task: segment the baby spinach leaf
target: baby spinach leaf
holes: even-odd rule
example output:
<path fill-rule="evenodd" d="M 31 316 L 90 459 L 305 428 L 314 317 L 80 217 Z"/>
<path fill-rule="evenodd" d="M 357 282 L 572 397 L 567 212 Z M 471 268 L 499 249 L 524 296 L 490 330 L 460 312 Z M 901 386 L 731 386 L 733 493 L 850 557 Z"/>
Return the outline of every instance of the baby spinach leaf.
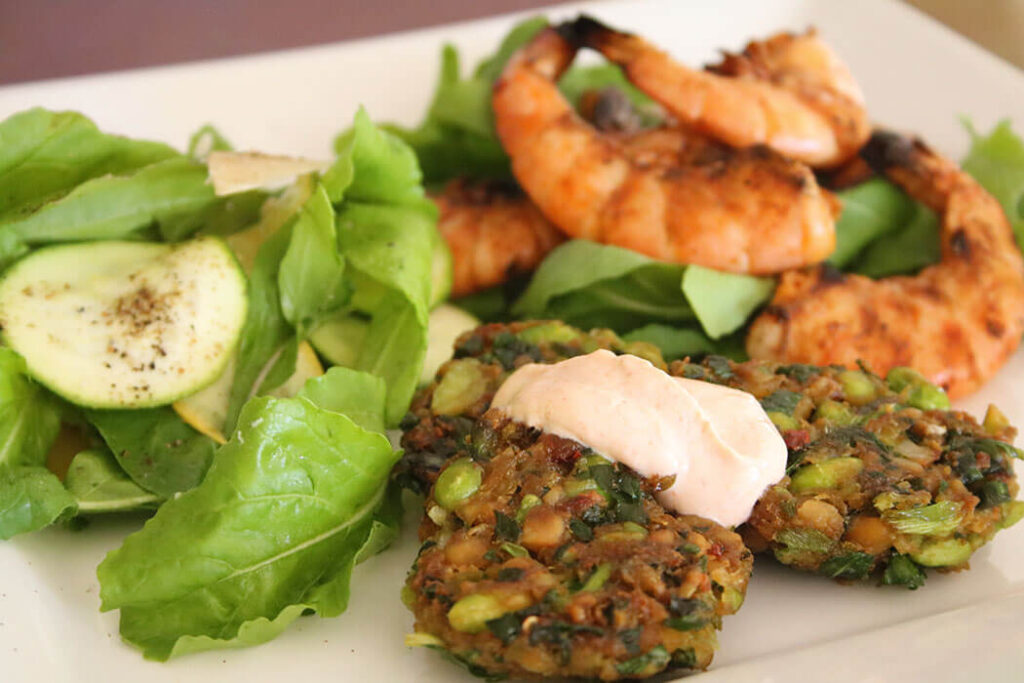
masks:
<path fill-rule="evenodd" d="M 963 168 L 990 192 L 1001 204 L 1008 217 L 1015 234 L 1018 246 L 1024 248 L 1024 140 L 1014 133 L 1009 119 L 999 122 L 987 136 L 980 135 L 967 120 L 964 124 L 972 138 L 971 148 L 963 163 Z"/>
<path fill-rule="evenodd" d="M 837 267 L 844 268 L 869 244 L 880 237 L 895 231 L 908 222 L 914 213 L 915 202 L 892 183 L 882 178 L 873 178 L 863 183 L 836 194 L 842 202 L 842 211 L 836 223 L 836 248 L 828 260 Z"/>
<path fill-rule="evenodd" d="M 705 332 L 713 339 L 717 339 L 740 328 L 754 311 L 769 300 L 774 289 L 774 279 L 718 271 L 694 265 L 686 267 L 682 282 L 682 290 Z"/>
<path fill-rule="evenodd" d="M 656 323 L 646 325 L 623 335 L 623 339 L 628 342 L 642 341 L 653 344 L 661 350 L 664 358 L 668 361 L 674 360 L 688 356 L 702 356 L 707 354 L 719 352 L 714 341 L 697 328 L 685 327 L 678 328 Z"/>
<path fill-rule="evenodd" d="M 901 227 L 871 242 L 847 269 L 872 278 L 879 278 L 915 272 L 938 261 L 941 255 L 941 247 L 939 233 L 939 220 L 935 213 L 923 205 L 915 203 L 910 217 Z"/>
<path fill-rule="evenodd" d="M 117 460 L 107 451 L 98 449 L 90 449 L 78 453 L 71 462 L 64 483 L 65 487 L 77 502 L 77 513 L 81 515 L 130 511 L 144 509 L 155 509 L 161 500 L 159 496 L 142 488 L 132 481 L 118 464 Z"/>
<path fill-rule="evenodd" d="M 107 556 L 98 569 L 103 610 L 121 609 L 121 635 L 154 660 L 217 646 L 253 644 L 272 638 L 308 607 L 325 617 L 340 614 L 347 605 L 349 576 L 355 558 L 366 541 L 389 472 L 397 457 L 384 436 L 364 430 L 346 416 L 319 408 L 305 398 L 283 399 L 260 397 L 246 404 L 235 436 L 221 450 L 201 486 L 165 503 L 144 528 Z"/>
<path fill-rule="evenodd" d="M 123 471 L 140 487 L 163 498 L 173 497 L 176 493 L 194 488 L 203 478 L 210 465 L 216 445 L 212 440 L 191 428 L 169 407 L 140 410 L 85 410 L 86 419 L 96 427 Z"/>
<path fill-rule="evenodd" d="M 680 288 L 683 267 L 661 264 L 637 252 L 619 247 L 604 245 L 585 240 L 571 240 L 554 249 L 540 265 L 520 299 L 513 305 L 512 313 L 521 317 L 542 317 L 555 306 L 556 299 L 574 293 L 584 292 L 592 287 L 604 285 L 594 297 L 573 303 L 581 309 L 619 308 L 639 312 L 644 311 L 654 318 L 691 319 L 692 314 L 685 302 Z M 643 291 L 637 291 L 630 297 L 629 287 L 622 288 L 620 284 L 631 285 L 628 278 L 638 273 L 645 286 Z M 557 312 L 572 317 L 574 307 L 562 304 Z M 652 294 L 657 294 L 658 303 L 652 301 Z"/>

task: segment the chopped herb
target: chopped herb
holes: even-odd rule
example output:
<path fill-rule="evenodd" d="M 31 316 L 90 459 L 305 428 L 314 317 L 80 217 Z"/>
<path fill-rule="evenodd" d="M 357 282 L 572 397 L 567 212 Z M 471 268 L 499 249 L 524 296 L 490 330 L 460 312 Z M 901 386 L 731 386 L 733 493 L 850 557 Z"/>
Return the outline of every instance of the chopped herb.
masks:
<path fill-rule="evenodd" d="M 703 380 L 705 376 L 705 372 L 704 368 L 698 365 L 690 363 L 684 365 L 683 373 L 683 377 L 689 379 L 694 379 Z"/>
<path fill-rule="evenodd" d="M 563 665 L 567 664 L 571 655 L 571 638 L 576 635 L 586 633 L 600 635 L 604 632 L 599 627 L 571 624 L 564 622 L 551 622 L 553 623 L 534 626 L 529 632 L 529 645 L 552 644 L 560 649 L 561 661 Z"/>
<path fill-rule="evenodd" d="M 792 365 L 780 366 L 774 372 L 794 379 L 801 384 L 808 382 L 810 378 L 821 373 L 821 368 L 813 365 L 801 364 L 790 364 Z"/>
<path fill-rule="evenodd" d="M 671 664 L 673 668 L 682 668 L 695 669 L 697 666 L 697 658 L 693 648 L 683 648 L 674 650 L 671 657 Z"/>
<path fill-rule="evenodd" d="M 615 506 L 615 516 L 618 522 L 632 522 L 642 525 L 646 524 L 648 520 L 641 503 L 629 503 L 617 502 Z"/>
<path fill-rule="evenodd" d="M 799 393 L 782 389 L 784 390 L 778 390 L 767 396 L 759 401 L 766 412 L 780 412 L 788 415 L 792 415 L 797 405 L 804 396 Z"/>
<path fill-rule="evenodd" d="M 913 591 L 925 584 L 925 573 L 907 555 L 896 554 L 891 559 L 883 574 L 882 583 L 886 585 L 902 585 Z"/>
<path fill-rule="evenodd" d="M 468 356 L 474 356 L 481 353 L 483 349 L 483 339 L 479 336 L 472 336 L 465 339 L 462 343 L 457 345 L 454 350 L 454 357 L 456 359 Z"/>
<path fill-rule="evenodd" d="M 710 355 L 705 358 L 705 365 L 711 369 L 718 379 L 722 380 L 726 380 L 734 378 L 735 374 L 728 359 L 722 356 L 716 355 Z"/>
<path fill-rule="evenodd" d="M 632 627 L 634 628 L 625 629 L 618 632 L 618 637 L 623 644 L 628 654 L 635 655 L 640 652 L 639 641 L 643 631 L 643 627 Z"/>
<path fill-rule="evenodd" d="M 495 520 L 495 537 L 507 541 L 514 542 L 518 540 L 520 533 L 520 529 L 518 523 L 513 519 L 500 511 L 495 510 L 494 514 Z"/>
<path fill-rule="evenodd" d="M 993 507 L 1012 500 L 1005 482 L 997 480 L 989 480 L 982 485 L 979 496 L 981 499 L 981 508 L 987 508 Z"/>
<path fill-rule="evenodd" d="M 679 545 L 678 551 L 684 554 L 696 554 L 700 553 L 700 547 L 696 544 L 687 542 L 680 546 Z"/>
<path fill-rule="evenodd" d="M 524 570 L 517 567 L 507 567 L 500 569 L 497 575 L 497 580 L 501 582 L 512 582 L 517 581 L 524 575 Z"/>
<path fill-rule="evenodd" d="M 822 563 L 819 569 L 820 573 L 831 578 L 852 579 L 864 579 L 871 570 L 874 560 L 872 555 L 861 552 L 853 552 L 831 558 Z"/>
<path fill-rule="evenodd" d="M 590 542 L 593 538 L 593 530 L 586 523 L 579 519 L 574 518 L 569 521 L 570 532 L 579 540 L 583 542 Z"/>
<path fill-rule="evenodd" d="M 669 618 L 664 621 L 665 625 L 673 629 L 681 631 L 686 631 L 698 629 L 706 625 L 707 621 L 702 615 L 689 615 Z"/>
<path fill-rule="evenodd" d="M 501 550 L 513 557 L 529 557 L 529 552 L 522 546 L 514 543 L 504 542 L 500 546 Z"/>
<path fill-rule="evenodd" d="M 508 613 L 497 618 L 487 621 L 486 625 L 488 629 L 493 635 L 501 640 L 503 644 L 507 645 L 518 636 L 521 631 L 521 617 L 515 613 Z"/>
<path fill-rule="evenodd" d="M 484 557 L 487 561 L 492 562 L 500 562 L 500 557 L 494 549 L 490 549 L 485 552 Z"/>
<path fill-rule="evenodd" d="M 653 673 L 661 670 L 671 661 L 671 657 L 663 645 L 659 645 L 646 653 L 642 654 L 620 663 L 616 667 L 618 673 L 622 675 L 634 675 L 642 673 Z"/>

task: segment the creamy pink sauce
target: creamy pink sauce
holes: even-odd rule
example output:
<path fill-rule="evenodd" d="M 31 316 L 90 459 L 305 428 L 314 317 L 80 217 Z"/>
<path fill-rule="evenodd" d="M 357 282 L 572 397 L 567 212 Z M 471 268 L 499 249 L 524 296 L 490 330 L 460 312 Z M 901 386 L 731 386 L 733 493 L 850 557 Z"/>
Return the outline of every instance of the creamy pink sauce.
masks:
<path fill-rule="evenodd" d="M 700 515 L 730 527 L 745 522 L 761 493 L 784 476 L 787 459 L 786 445 L 755 397 L 742 391 L 699 381 L 672 377 L 641 358 L 600 350 L 550 365 L 530 364 L 517 369 L 502 385 L 491 404 L 515 420 L 586 445 L 604 457 L 624 464 L 646 477 L 675 475 L 675 484 L 659 494 L 660 503 L 679 513 Z"/>

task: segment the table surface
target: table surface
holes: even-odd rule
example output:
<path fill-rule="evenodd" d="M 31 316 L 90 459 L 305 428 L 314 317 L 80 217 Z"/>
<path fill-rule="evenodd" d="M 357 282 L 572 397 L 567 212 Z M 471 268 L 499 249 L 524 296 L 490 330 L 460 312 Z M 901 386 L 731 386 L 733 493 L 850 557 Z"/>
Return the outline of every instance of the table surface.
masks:
<path fill-rule="evenodd" d="M 229 56 L 331 42 L 553 5 L 552 0 L 377 0 L 281 0 L 255 3 L 239 0 L 0 0 L 0 84 Z M 906 0 L 1020 67 L 1024 67 L 1024 0 L 985 0 L 976 3 L 959 0 Z"/>

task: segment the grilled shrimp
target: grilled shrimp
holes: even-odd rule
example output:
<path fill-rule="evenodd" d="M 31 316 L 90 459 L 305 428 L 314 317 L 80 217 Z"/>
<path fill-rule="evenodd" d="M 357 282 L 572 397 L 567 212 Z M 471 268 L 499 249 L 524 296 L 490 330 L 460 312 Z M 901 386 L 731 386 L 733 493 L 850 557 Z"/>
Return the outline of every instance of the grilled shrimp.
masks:
<path fill-rule="evenodd" d="M 473 183 L 463 180 L 456 180 L 446 186 L 443 192 L 433 198 L 439 209 L 439 230 L 450 248 L 453 258 L 453 296 L 461 296 L 503 283 L 513 275 L 532 271 L 554 247 L 566 239 L 517 188 L 487 182 Z"/>
<path fill-rule="evenodd" d="M 801 35 L 781 33 L 763 41 L 750 42 L 740 55 L 726 54 L 722 63 L 706 71 L 687 68 L 638 36 L 616 31 L 590 18 L 584 16 L 559 28 L 564 36 L 577 45 L 593 48 L 621 67 L 630 80 L 682 122 L 691 125 L 699 131 L 737 148 L 764 143 L 784 155 L 817 167 L 832 167 L 853 156 L 870 135 L 870 127 L 860 89 L 848 69 L 813 30 Z"/>
<path fill-rule="evenodd" d="M 735 150 L 706 143 L 686 144 L 695 137 L 681 130 L 662 129 L 652 135 L 662 136 L 658 153 L 645 153 L 642 148 L 654 138 L 601 134 L 579 116 L 556 88 L 556 81 L 573 59 L 576 49 L 554 29 L 543 30 L 511 59 L 494 87 L 493 105 L 497 132 L 512 161 L 513 174 L 541 211 L 558 227 L 571 236 L 627 247 L 665 261 L 692 263 L 728 271 L 767 274 L 818 262 L 834 249 L 834 205 L 807 167 L 763 147 Z"/>
<path fill-rule="evenodd" d="M 912 366 L 956 398 L 972 392 L 992 376 L 1018 346 L 1024 326 L 1024 263 L 1003 210 L 996 200 L 963 171 L 918 142 L 888 133 L 875 133 L 861 154 L 870 165 L 941 215 L 942 260 L 915 275 L 872 280 L 858 275 L 843 275 L 823 267 L 783 274 L 770 307 L 754 321 L 747 338 L 747 350 L 752 357 L 823 365 L 832 363 L 851 365 L 860 359 L 881 374 L 896 366 Z"/>

